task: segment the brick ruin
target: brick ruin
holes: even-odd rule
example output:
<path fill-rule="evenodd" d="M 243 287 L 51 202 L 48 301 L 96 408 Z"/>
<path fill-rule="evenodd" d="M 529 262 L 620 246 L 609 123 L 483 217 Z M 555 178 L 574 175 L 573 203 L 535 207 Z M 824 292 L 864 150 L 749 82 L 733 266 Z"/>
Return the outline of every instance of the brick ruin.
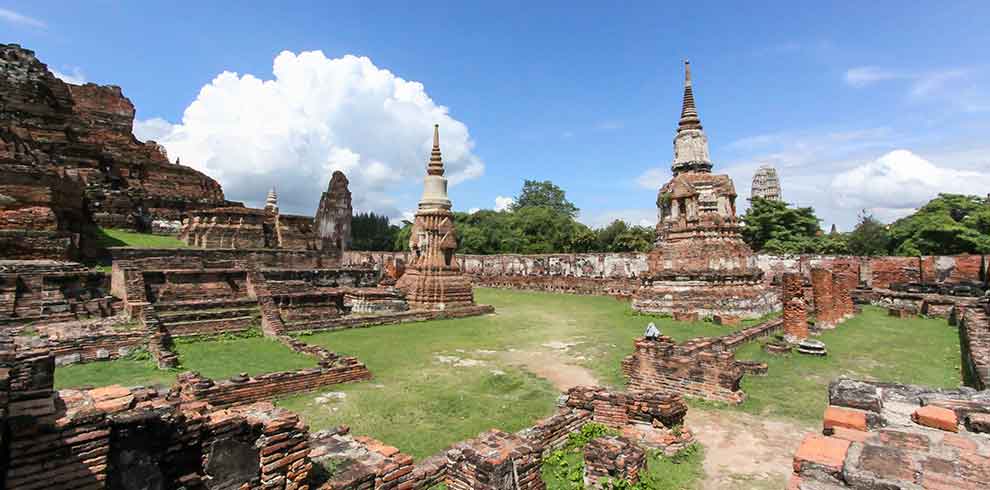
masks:
<path fill-rule="evenodd" d="M 787 488 L 797 490 L 822 490 L 848 488 L 900 488 L 932 488 L 981 489 L 990 484 L 990 395 L 969 389 L 940 390 L 917 386 L 870 382 L 841 378 L 830 383 L 828 393 L 829 406 L 824 413 L 822 434 L 810 434 L 803 440 L 793 459 L 793 476 Z"/>
<path fill-rule="evenodd" d="M 568 441 L 568 435 L 592 420 L 621 431 L 622 436 L 595 440 L 586 450 L 588 478 L 597 482 L 604 474 L 634 479 L 643 462 L 644 447 L 674 454 L 693 442 L 691 431 L 682 428 L 687 407 L 679 395 L 659 393 L 620 393 L 597 387 L 575 387 L 562 396 L 557 413 L 514 435 L 493 429 L 417 463 L 396 449 L 368 437 L 352 436 L 346 427 L 311 434 L 299 417 L 266 401 L 280 394 L 307 389 L 301 386 L 281 391 L 264 387 L 280 383 L 276 374 L 252 378 L 242 376 L 218 383 L 193 373 L 183 374 L 171 389 L 105 387 L 83 390 L 53 390 L 55 360 L 50 350 L 19 347 L 6 336 L 0 336 L 0 484 L 5 488 L 74 488 L 299 489 L 312 488 L 346 490 L 411 488 L 424 489 L 443 483 L 450 488 L 471 489 L 545 488 L 540 472 L 543 456 Z M 620 475 L 610 470 L 609 457 L 625 462 Z M 313 381 L 297 380 L 300 385 Z"/>
<path fill-rule="evenodd" d="M 679 345 L 666 335 L 655 338 L 640 337 L 634 340 L 634 352 L 622 361 L 622 370 L 627 380 L 628 389 L 632 392 L 644 392 L 659 391 L 677 393 L 691 397 L 732 404 L 742 403 L 746 398 L 740 384 L 744 374 L 765 375 L 767 369 L 765 364 L 736 361 L 734 351 L 744 343 L 779 332 L 784 326 L 783 320 L 775 319 L 719 337 L 706 337 L 691 339 Z"/>
<path fill-rule="evenodd" d="M 9 328 L 17 330 L 30 326 L 37 327 L 51 323 L 100 319 L 116 315 L 120 309 L 120 302 L 110 295 L 110 284 L 106 275 L 88 270 L 76 263 L 49 261 L 16 261 L 0 260 L 0 331 Z"/>
<path fill-rule="evenodd" d="M 642 285 L 641 275 L 649 270 L 647 253 L 585 253 L 581 254 L 501 255 L 455 255 L 455 260 L 462 271 L 478 286 L 564 293 L 631 297 Z M 870 291 L 918 294 L 936 294 L 959 297 L 979 295 L 986 278 L 980 272 L 982 267 L 990 268 L 984 256 L 974 255 L 911 257 L 862 257 L 809 255 L 787 256 L 756 255 L 755 264 L 763 273 L 763 283 L 770 287 L 780 285 L 783 273 L 799 272 L 810 282 L 812 269 L 844 267 L 858 276 L 859 288 L 853 293 L 871 303 Z M 400 269 L 411 260 L 411 252 L 347 251 L 341 259 L 344 264 L 369 265 L 383 270 Z M 811 304 L 811 295 L 804 298 Z"/>
<path fill-rule="evenodd" d="M 424 191 L 415 218 L 410 238 L 409 247 L 412 252 L 404 274 L 397 280 L 396 287 L 402 291 L 413 309 L 442 309 L 473 306 L 474 300 L 470 278 L 463 274 L 454 256 L 457 245 L 457 237 L 451 205 L 447 195 L 447 186 L 439 143 L 439 128 L 435 125 L 432 151 L 427 167 L 427 174 L 424 180 Z"/>
<path fill-rule="evenodd" d="M 188 167 L 170 162 L 161 147 L 153 142 L 141 143 L 132 135 L 135 108 L 117 86 L 70 85 L 58 79 L 30 51 L 15 44 L 2 44 L 0 49 L 0 172 L 4 177 L 0 185 L 0 256 L 6 259 L 73 259 L 88 248 L 86 229 L 91 225 L 170 233 L 177 231 L 182 214 L 193 210 L 227 205 L 220 185 L 209 177 Z"/>
<path fill-rule="evenodd" d="M 637 311 L 654 313 L 695 312 L 703 316 L 726 314 L 747 318 L 759 317 L 775 310 L 777 306 L 776 293 L 763 283 L 763 273 L 756 265 L 752 249 L 741 239 L 741 225 L 736 216 L 735 204 L 736 192 L 729 176 L 712 174 L 707 141 L 695 107 L 689 63 L 685 62 L 685 81 L 683 107 L 674 143 L 673 178 L 659 190 L 657 202 L 659 219 L 655 248 L 648 255 L 648 271 L 643 275 L 644 285 L 634 293 L 633 306 Z"/>
<path fill-rule="evenodd" d="M 332 252 L 337 255 L 341 254 L 351 248 L 352 237 L 351 233 L 352 207 L 351 193 L 348 188 L 349 183 L 343 172 L 335 171 L 332 175 L 327 191 L 323 193 L 315 216 L 316 230 L 316 244 L 318 249 L 325 252 Z"/>
<path fill-rule="evenodd" d="M 350 205 L 350 193 L 347 187 L 347 180 L 340 171 L 334 173 L 329 190 L 323 194 L 316 218 L 305 216 L 284 214 L 279 211 L 277 191 L 273 188 L 267 195 L 265 208 L 261 209 L 231 206 L 192 211 L 183 221 L 177 237 L 190 247 L 205 249 L 264 249 L 319 250 L 330 258 L 336 258 L 349 247 L 351 210 Z M 335 213 L 336 229 L 332 234 L 326 230 L 328 213 Z M 333 247 L 327 246 L 327 240 L 339 241 L 341 246 Z"/>
<path fill-rule="evenodd" d="M 809 335 L 807 319 L 807 306 L 804 297 L 804 284 L 803 277 L 796 273 L 784 273 L 782 283 L 783 294 L 782 298 L 783 308 L 782 321 L 785 334 L 788 339 L 792 341 L 806 339 Z"/>

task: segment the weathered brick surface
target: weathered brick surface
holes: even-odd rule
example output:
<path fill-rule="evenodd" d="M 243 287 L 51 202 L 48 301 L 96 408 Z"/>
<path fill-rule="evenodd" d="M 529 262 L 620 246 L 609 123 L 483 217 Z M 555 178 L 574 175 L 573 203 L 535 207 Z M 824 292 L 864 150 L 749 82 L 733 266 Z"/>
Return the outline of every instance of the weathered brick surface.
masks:
<path fill-rule="evenodd" d="M 807 308 L 804 299 L 804 280 L 803 276 L 797 273 L 785 273 L 783 276 L 783 294 L 782 298 L 783 306 L 783 327 L 786 335 L 791 339 L 798 340 L 807 338 L 809 334 L 807 320 Z"/>
<path fill-rule="evenodd" d="M 956 423 L 974 415 L 979 417 L 990 411 L 990 401 L 983 394 L 968 390 L 948 390 L 906 385 L 857 381 L 841 378 L 832 382 L 829 388 L 830 407 L 825 411 L 824 432 L 826 436 L 814 434 L 808 435 L 794 457 L 795 486 L 802 489 L 839 488 L 945 488 L 968 490 L 987 488 L 990 483 L 990 440 L 970 426 Z"/>
<path fill-rule="evenodd" d="M 960 323 L 958 327 L 959 331 L 962 363 L 961 368 L 964 382 L 969 386 L 982 390 L 990 388 L 990 320 L 987 313 L 987 303 L 974 307 L 968 307 L 964 309 Z"/>
<path fill-rule="evenodd" d="M 639 473 L 645 465 L 646 455 L 644 451 L 633 442 L 625 438 L 617 436 L 604 436 L 590 441 L 584 449 L 584 483 L 586 487 L 595 489 L 608 488 L 615 482 L 621 480 L 634 484 L 639 481 Z"/>
<path fill-rule="evenodd" d="M 628 379 L 628 386 L 631 391 L 665 391 L 722 402 L 737 404 L 744 400 L 745 396 L 740 386 L 743 372 L 736 362 L 733 352 L 714 343 L 712 349 L 700 348 L 691 342 L 679 345 L 668 337 L 663 336 L 654 340 L 641 337 L 635 340 L 633 354 L 625 358 L 622 365 L 623 372 Z"/>
<path fill-rule="evenodd" d="M 4 177 L 0 182 L 0 230 L 22 232 L 46 232 L 53 240 L 47 243 L 41 240 L 14 241 L 8 236 L 0 239 L 0 254 L 7 258 L 36 258 L 73 257 L 86 245 L 77 242 L 85 226 L 92 224 L 118 228 L 122 227 L 169 233 L 176 231 L 182 213 L 198 208 L 219 206 L 226 202 L 218 182 L 191 168 L 170 162 L 161 147 L 153 142 L 141 143 L 131 134 L 135 110 L 118 86 L 69 85 L 58 79 L 30 51 L 13 44 L 0 45 L 0 172 Z"/>

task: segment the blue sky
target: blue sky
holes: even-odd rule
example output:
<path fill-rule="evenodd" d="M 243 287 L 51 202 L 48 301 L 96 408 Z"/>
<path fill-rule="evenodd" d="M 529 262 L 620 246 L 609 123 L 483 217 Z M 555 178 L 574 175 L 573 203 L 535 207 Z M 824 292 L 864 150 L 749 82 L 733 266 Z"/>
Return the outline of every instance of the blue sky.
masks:
<path fill-rule="evenodd" d="M 497 197 L 515 196 L 525 179 L 552 179 L 582 209 L 581 220 L 596 226 L 618 217 L 642 225 L 655 221 L 656 188 L 669 177 L 673 135 L 680 107 L 683 57 L 691 58 L 699 113 L 711 144 L 715 170 L 733 176 L 743 209 L 754 169 L 764 162 L 778 166 L 786 201 L 816 208 L 826 228 L 833 222 L 848 230 L 863 207 L 888 220 L 900 216 L 938 192 L 988 193 L 990 184 L 990 4 L 986 2 L 681 2 L 608 5 L 604 2 L 318 2 L 33 2 L 0 2 L 0 39 L 34 49 L 41 60 L 71 80 L 120 85 L 137 107 L 140 136 L 163 141 L 169 153 L 221 180 L 229 198 L 259 205 L 269 184 L 278 186 L 285 210 L 312 215 L 329 166 L 349 169 L 357 207 L 401 216 L 414 208 L 421 189 L 418 178 L 428 155 L 431 122 L 438 119 L 454 182 L 450 191 L 456 209 L 492 208 Z M 273 61 L 287 50 L 282 77 L 273 75 Z M 397 93 L 412 93 L 410 105 L 393 105 Z M 326 80 L 341 80 L 348 90 L 329 90 Z M 368 61 L 331 62 L 348 54 Z M 300 55 L 316 49 L 326 57 Z M 388 78 L 419 82 L 421 87 Z"/>

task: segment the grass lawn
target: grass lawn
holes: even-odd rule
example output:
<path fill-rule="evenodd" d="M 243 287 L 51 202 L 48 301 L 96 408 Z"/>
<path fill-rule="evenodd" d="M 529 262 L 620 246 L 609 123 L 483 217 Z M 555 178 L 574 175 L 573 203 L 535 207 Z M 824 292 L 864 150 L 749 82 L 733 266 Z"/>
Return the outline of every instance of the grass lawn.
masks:
<path fill-rule="evenodd" d="M 477 302 L 496 305 L 497 315 L 348 330 L 304 336 L 301 340 L 354 356 L 365 362 L 376 377 L 372 382 L 335 386 L 314 394 L 302 394 L 279 401 L 281 405 L 301 413 L 315 431 L 346 423 L 357 434 L 371 435 L 418 458 L 431 455 L 457 441 L 467 439 L 493 426 L 510 432 L 532 425 L 536 419 L 552 413 L 559 392 L 548 381 L 534 376 L 504 356 L 529 351 L 557 352 L 560 358 L 587 368 L 603 383 L 618 387 L 624 384 L 618 364 L 632 349 L 632 339 L 642 334 L 648 321 L 655 321 L 664 333 L 681 340 L 704 335 L 722 335 L 731 329 L 704 322 L 687 323 L 633 313 L 628 303 L 609 298 L 475 288 Z M 345 392 L 345 399 L 317 404 L 316 397 L 327 391 Z"/>
<path fill-rule="evenodd" d="M 174 383 L 176 372 L 165 370 L 158 370 L 151 359 L 120 359 L 112 361 L 95 362 L 58 367 L 55 371 L 55 389 L 77 388 L 87 386 L 103 386 L 113 384 L 119 384 L 125 386 L 140 386 L 161 385 L 168 386 Z"/>
<path fill-rule="evenodd" d="M 890 317 L 881 308 L 865 307 L 862 314 L 817 337 L 827 345 L 828 356 L 821 358 L 796 354 L 776 356 L 763 352 L 758 343 L 750 343 L 737 351 L 737 358 L 763 361 L 769 365 L 769 374 L 765 377 L 745 376 L 742 384 L 748 399 L 737 408 L 759 415 L 781 416 L 813 423 L 820 422 L 827 400 L 827 384 L 841 375 L 855 378 L 952 388 L 961 385 L 959 333 L 943 319 L 910 318 L 902 319 Z"/>
<path fill-rule="evenodd" d="M 174 383 L 176 373 L 188 370 L 197 371 L 205 376 L 219 380 L 228 378 L 241 372 L 246 372 L 251 375 L 313 367 L 317 364 L 313 358 L 293 352 L 283 345 L 263 337 L 249 337 L 232 339 L 191 342 L 179 341 L 176 346 L 182 368 L 172 371 L 158 370 L 150 359 L 124 359 L 113 361 L 79 364 L 56 368 L 56 389 L 91 385 L 98 386 L 117 384 L 127 386 L 161 384 L 170 385 Z"/>
<path fill-rule="evenodd" d="M 97 246 L 101 248 L 114 247 L 161 248 L 186 248 L 187 244 L 173 236 L 169 236 L 140 233 L 128 230 L 103 228 L 93 228 L 93 235 L 96 239 Z"/>

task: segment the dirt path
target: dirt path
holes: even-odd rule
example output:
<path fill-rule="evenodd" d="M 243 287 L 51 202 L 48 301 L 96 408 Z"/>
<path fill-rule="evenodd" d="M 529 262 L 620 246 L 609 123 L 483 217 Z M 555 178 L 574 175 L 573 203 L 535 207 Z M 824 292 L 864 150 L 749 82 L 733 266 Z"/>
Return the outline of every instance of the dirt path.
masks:
<path fill-rule="evenodd" d="M 513 350 L 499 353 L 499 357 L 509 364 L 520 366 L 538 376 L 551 381 L 558 390 L 565 391 L 575 386 L 586 385 L 598 385 L 598 381 L 590 371 L 582 367 L 567 363 L 566 357 L 558 352 Z"/>
<path fill-rule="evenodd" d="M 815 428 L 792 422 L 761 418 L 743 413 L 724 410 L 713 411 L 691 408 L 685 422 L 705 449 L 704 467 L 706 475 L 702 488 L 706 490 L 720 490 L 783 489 L 790 474 L 793 454 L 804 435 Z"/>

